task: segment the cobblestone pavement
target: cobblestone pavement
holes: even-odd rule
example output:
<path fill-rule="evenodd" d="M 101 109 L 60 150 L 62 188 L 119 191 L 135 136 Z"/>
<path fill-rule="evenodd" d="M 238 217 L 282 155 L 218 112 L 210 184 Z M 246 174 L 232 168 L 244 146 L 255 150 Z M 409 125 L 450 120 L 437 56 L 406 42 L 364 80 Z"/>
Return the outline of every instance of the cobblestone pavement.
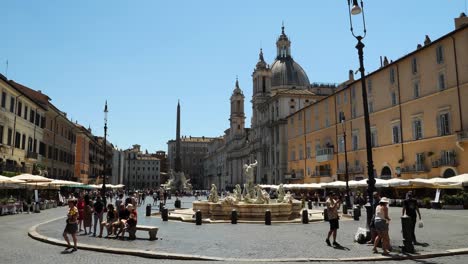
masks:
<path fill-rule="evenodd" d="M 328 258 L 362 256 L 370 256 L 370 247 L 353 243 L 352 238 L 356 229 L 363 221 L 342 221 L 339 237 L 341 243 L 349 250 L 338 250 L 327 247 L 323 241 L 324 234 L 328 227 L 328 223 L 317 223 L 306 225 L 299 224 L 266 226 L 258 224 L 254 225 L 206 224 L 199 226 L 190 223 L 170 222 L 163 222 L 157 217 L 144 217 L 144 209 L 143 205 L 139 210 L 139 222 L 143 224 L 153 224 L 161 227 L 158 236 L 162 239 L 155 241 L 148 241 L 146 232 L 136 234 L 145 239 L 133 241 L 118 241 L 107 239 L 101 239 L 84 236 L 79 236 L 79 243 L 98 244 L 123 248 L 147 249 L 174 253 L 193 254 L 224 257 L 240 257 L 249 259 L 268 258 L 322 257 Z M 27 231 L 32 225 L 65 215 L 66 208 L 44 210 L 39 214 L 26 214 L 0 217 L 0 241 L 2 245 L 0 249 L 0 263 L 48 263 L 52 262 L 89 263 L 101 260 L 108 262 L 121 263 L 138 260 L 139 263 L 154 263 L 154 260 L 122 255 L 116 255 L 80 250 L 72 254 L 62 254 L 62 248 L 33 240 L 27 236 Z M 467 247 L 466 241 L 468 221 L 468 211 L 422 210 L 425 228 L 418 230 L 417 236 L 419 240 L 430 245 L 425 248 L 417 247 L 421 251 L 437 251 L 443 249 Z M 38 229 L 38 233 L 60 239 L 64 224 L 63 219 L 42 226 Z M 431 263 L 466 263 L 466 255 L 414 261 L 387 261 L 378 263 L 410 263 L 414 262 Z M 398 245 L 401 241 L 398 236 L 400 208 L 391 208 L 391 214 L 394 220 L 390 227 L 394 245 Z M 167 260 L 157 260 L 163 263 L 168 261 L 172 263 L 181 261 Z"/>

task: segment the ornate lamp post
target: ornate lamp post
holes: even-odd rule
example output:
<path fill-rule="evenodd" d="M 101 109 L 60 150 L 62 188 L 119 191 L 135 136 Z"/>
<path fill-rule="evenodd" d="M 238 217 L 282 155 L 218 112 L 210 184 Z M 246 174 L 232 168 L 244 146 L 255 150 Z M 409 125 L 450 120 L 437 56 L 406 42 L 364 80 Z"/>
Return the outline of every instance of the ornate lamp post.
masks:
<path fill-rule="evenodd" d="M 347 155 L 346 136 L 346 132 L 345 117 L 343 114 L 341 120 L 343 135 L 344 152 L 345 156 L 345 170 L 346 190 L 346 207 L 348 208 L 352 208 L 350 207 L 351 205 L 349 191 L 349 180 L 348 161 Z"/>
<path fill-rule="evenodd" d="M 106 144 L 107 138 L 106 140 L 107 134 L 107 116 L 108 114 L 107 99 L 105 103 L 104 114 L 104 140 L 103 144 L 104 150 L 103 169 L 103 182 L 101 191 L 101 195 L 105 205 L 106 205 L 106 180 L 107 162 L 106 158 L 107 154 L 107 142 Z"/>
<path fill-rule="evenodd" d="M 348 7 L 350 23 L 350 31 L 357 41 L 356 49 L 358 50 L 359 62 L 359 70 L 361 75 L 362 97 L 363 101 L 364 121 L 365 130 L 366 146 L 367 157 L 368 185 L 367 193 L 370 205 L 372 205 L 373 195 L 372 195 L 375 190 L 374 167 L 372 153 L 371 136 L 369 116 L 367 96 L 367 91 L 365 79 L 364 60 L 363 55 L 363 51 L 364 45 L 362 41 L 366 35 L 366 31 L 364 11 L 363 1 L 361 0 L 359 5 L 357 0 L 353 0 L 351 5 L 351 1 L 348 0 Z M 358 15 L 362 13 L 363 29 L 362 36 L 358 34 L 355 34 L 353 27 L 352 18 L 353 15 Z M 367 210 L 368 215 L 367 217 L 369 220 L 369 214 L 373 214 L 372 210 Z"/>

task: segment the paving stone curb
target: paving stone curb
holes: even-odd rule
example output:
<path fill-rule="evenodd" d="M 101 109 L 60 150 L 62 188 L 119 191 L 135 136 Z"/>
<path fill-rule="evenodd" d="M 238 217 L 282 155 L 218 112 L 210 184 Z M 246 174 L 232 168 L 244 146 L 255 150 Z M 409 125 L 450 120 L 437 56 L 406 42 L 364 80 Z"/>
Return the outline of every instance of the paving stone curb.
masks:
<path fill-rule="evenodd" d="M 280 258 L 270 259 L 266 258 L 260 259 L 228 258 L 212 257 L 199 255 L 181 254 L 131 249 L 123 248 L 105 247 L 79 243 L 77 244 L 78 249 L 107 253 L 137 256 L 147 258 L 162 259 L 185 260 L 210 261 L 221 261 L 244 262 L 352 262 L 375 261 L 404 260 L 414 260 L 425 259 L 458 255 L 468 254 L 468 248 L 451 249 L 435 252 L 431 252 L 419 254 L 407 255 L 379 256 L 340 258 Z M 38 233 L 37 228 L 42 225 L 64 218 L 65 217 L 59 217 L 35 225 L 30 228 L 27 234 L 34 239 L 46 243 L 64 247 L 68 244 L 63 240 L 47 237 Z"/>

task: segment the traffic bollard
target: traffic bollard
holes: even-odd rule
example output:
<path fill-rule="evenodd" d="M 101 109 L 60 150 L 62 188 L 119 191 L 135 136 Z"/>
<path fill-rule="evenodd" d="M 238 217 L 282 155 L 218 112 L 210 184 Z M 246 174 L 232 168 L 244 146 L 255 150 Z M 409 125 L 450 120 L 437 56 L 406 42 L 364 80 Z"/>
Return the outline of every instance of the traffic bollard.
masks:
<path fill-rule="evenodd" d="M 151 209 L 151 204 L 147 204 L 146 209 L 146 216 L 151 216 L 151 211 L 152 207 Z"/>
<path fill-rule="evenodd" d="M 308 200 L 308 209 L 312 209 L 312 201 L 310 200 Z"/>
<path fill-rule="evenodd" d="M 180 200 L 177 198 L 174 203 L 174 207 L 180 209 L 181 207 L 181 200 Z"/>
<path fill-rule="evenodd" d="M 168 209 L 165 207 L 163 207 L 161 215 L 162 216 L 162 220 L 164 221 L 168 221 Z"/>
<path fill-rule="evenodd" d="M 342 212 L 343 214 L 347 214 L 348 213 L 348 209 L 346 204 L 343 204 L 342 207 Z"/>
<path fill-rule="evenodd" d="M 202 225 L 202 214 L 200 210 L 197 210 L 195 214 L 196 221 L 196 225 Z"/>
<path fill-rule="evenodd" d="M 265 215 L 265 225 L 271 225 L 271 214 L 270 210 L 266 210 Z"/>
<path fill-rule="evenodd" d="M 302 212 L 302 222 L 303 224 L 307 224 L 309 223 L 308 210 L 306 209 L 305 208 Z"/>
<path fill-rule="evenodd" d="M 233 209 L 231 213 L 231 224 L 237 224 L 238 216 L 236 209 Z"/>
<path fill-rule="evenodd" d="M 356 206 L 355 206 L 353 210 L 353 219 L 357 221 L 359 221 L 359 219 L 361 215 L 360 207 Z"/>
<path fill-rule="evenodd" d="M 412 225 L 410 216 L 405 215 L 401 217 L 402 228 L 403 238 L 403 246 L 401 247 L 403 252 L 408 253 L 415 253 L 415 249 L 414 248 L 412 234 L 411 225 Z"/>

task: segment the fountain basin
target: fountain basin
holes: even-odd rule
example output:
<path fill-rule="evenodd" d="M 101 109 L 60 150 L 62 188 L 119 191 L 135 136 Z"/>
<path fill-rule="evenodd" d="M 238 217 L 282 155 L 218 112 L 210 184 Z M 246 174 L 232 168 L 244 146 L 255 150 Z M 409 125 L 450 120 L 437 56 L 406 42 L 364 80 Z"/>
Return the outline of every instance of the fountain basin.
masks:
<path fill-rule="evenodd" d="M 232 205 L 228 204 L 223 204 L 220 202 L 215 203 L 207 201 L 194 201 L 192 204 L 194 212 L 200 210 L 203 218 L 209 218 L 212 220 L 229 220 L 231 217 L 231 213 L 234 209 L 237 211 L 239 220 L 259 221 L 264 221 L 266 211 L 269 210 L 271 213 L 271 217 L 272 221 L 284 221 L 296 219 L 300 217 L 302 208 L 302 202 L 293 199 L 292 203 L 280 203 L 256 204 L 241 202 Z"/>

